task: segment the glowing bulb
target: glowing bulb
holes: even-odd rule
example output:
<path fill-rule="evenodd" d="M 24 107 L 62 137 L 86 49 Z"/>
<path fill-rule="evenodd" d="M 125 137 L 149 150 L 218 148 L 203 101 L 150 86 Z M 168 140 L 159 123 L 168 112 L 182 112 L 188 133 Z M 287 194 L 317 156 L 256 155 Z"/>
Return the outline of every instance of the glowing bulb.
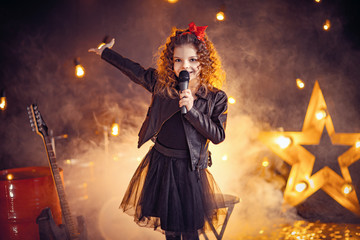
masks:
<path fill-rule="evenodd" d="M 169 3 L 175 3 L 179 0 L 168 0 Z"/>
<path fill-rule="evenodd" d="M 79 64 L 75 66 L 75 73 L 78 78 L 80 78 L 84 77 L 85 73 L 84 67 L 81 65 Z"/>
<path fill-rule="evenodd" d="M 223 155 L 225 156 L 222 156 L 222 160 L 224 161 L 228 160 L 228 156 L 227 155 Z"/>
<path fill-rule="evenodd" d="M 331 25 L 329 20 L 327 19 L 324 24 L 323 27 L 324 30 L 327 31 L 329 30 Z"/>
<path fill-rule="evenodd" d="M 0 100 L 0 108 L 1 110 L 5 110 L 6 108 L 6 97 L 1 97 Z"/>
<path fill-rule="evenodd" d="M 320 0 L 315 0 L 315 2 L 320 3 L 322 1 Z"/>
<path fill-rule="evenodd" d="M 297 184 L 296 183 L 295 190 L 300 193 L 307 189 L 308 186 L 307 183 L 303 182 L 301 182 Z"/>
<path fill-rule="evenodd" d="M 356 148 L 360 148 L 360 141 L 357 141 L 355 144 Z"/>
<path fill-rule="evenodd" d="M 84 67 L 80 64 L 79 59 L 80 58 L 75 58 L 74 61 L 75 71 L 75 75 L 79 78 L 85 77 L 84 76 L 85 72 Z"/>
<path fill-rule="evenodd" d="M 348 183 L 347 183 L 343 185 L 342 190 L 345 195 L 349 194 L 353 189 L 352 185 Z"/>
<path fill-rule="evenodd" d="M 283 136 L 281 136 L 275 139 L 276 144 L 278 144 L 281 149 L 286 149 L 292 142 L 291 138 Z"/>
<path fill-rule="evenodd" d="M 268 167 L 269 165 L 270 164 L 268 159 L 267 158 L 263 158 L 265 159 L 262 161 L 262 166 L 264 167 Z"/>
<path fill-rule="evenodd" d="M 259 234 L 263 234 L 264 232 L 264 230 L 260 230 L 259 233 Z"/>
<path fill-rule="evenodd" d="M 229 96 L 228 101 L 230 104 L 235 104 L 236 101 L 234 97 L 230 97 Z"/>
<path fill-rule="evenodd" d="M 69 159 L 67 159 L 66 162 L 66 164 L 71 164 L 71 160 Z"/>
<path fill-rule="evenodd" d="M 113 123 L 111 129 L 111 134 L 114 136 L 118 136 L 119 134 L 120 128 L 118 123 Z"/>
<path fill-rule="evenodd" d="M 225 13 L 221 11 L 216 14 L 216 19 L 219 21 L 221 21 L 225 20 Z"/>
<path fill-rule="evenodd" d="M 298 77 L 296 80 L 297 87 L 300 89 L 303 89 L 305 86 L 304 82 L 300 79 Z"/>
<path fill-rule="evenodd" d="M 324 119 L 327 115 L 326 111 L 322 109 L 322 110 L 317 111 L 316 114 L 316 119 L 320 120 Z"/>
<path fill-rule="evenodd" d="M 13 180 L 14 176 L 11 174 L 7 174 L 7 179 L 9 180 Z"/>

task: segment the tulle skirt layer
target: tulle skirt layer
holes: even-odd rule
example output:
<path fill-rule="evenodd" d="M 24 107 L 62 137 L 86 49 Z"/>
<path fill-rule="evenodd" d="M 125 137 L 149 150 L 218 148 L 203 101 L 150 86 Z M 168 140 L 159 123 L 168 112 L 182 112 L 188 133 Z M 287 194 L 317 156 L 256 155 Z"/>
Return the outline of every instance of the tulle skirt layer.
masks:
<path fill-rule="evenodd" d="M 178 158 L 165 156 L 154 148 L 151 148 L 138 167 L 131 180 L 120 206 L 123 211 L 134 217 L 135 222 L 141 226 L 150 227 L 155 229 L 176 232 L 192 232 L 197 230 L 204 231 L 208 229 L 208 224 L 211 223 L 215 228 L 221 225 L 226 213 L 225 209 L 218 208 L 224 206 L 223 197 L 217 185 L 209 171 L 205 169 L 198 171 L 190 171 L 190 163 L 188 158 Z"/>

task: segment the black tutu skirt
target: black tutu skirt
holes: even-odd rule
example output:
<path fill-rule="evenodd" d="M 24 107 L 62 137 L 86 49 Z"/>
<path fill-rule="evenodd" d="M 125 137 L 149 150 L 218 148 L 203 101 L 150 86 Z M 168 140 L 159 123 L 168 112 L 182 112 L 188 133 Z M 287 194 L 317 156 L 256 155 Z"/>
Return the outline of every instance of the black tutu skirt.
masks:
<path fill-rule="evenodd" d="M 134 221 L 140 226 L 149 227 L 162 231 L 162 230 L 176 232 L 189 232 L 209 230 L 209 222 L 216 228 L 221 225 L 226 214 L 226 210 L 217 206 L 224 206 L 223 197 L 217 185 L 209 171 L 206 168 L 198 171 L 190 171 L 190 158 L 181 158 L 165 156 L 153 147 L 152 147 L 142 161 L 133 176 L 122 201 L 120 207 L 124 212 L 134 217 Z"/>

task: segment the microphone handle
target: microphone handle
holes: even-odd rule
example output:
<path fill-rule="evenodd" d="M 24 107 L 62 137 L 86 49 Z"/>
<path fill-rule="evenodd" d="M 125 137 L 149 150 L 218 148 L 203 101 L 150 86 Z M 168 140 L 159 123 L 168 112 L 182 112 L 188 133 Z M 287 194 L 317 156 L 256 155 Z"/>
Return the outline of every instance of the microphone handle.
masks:
<path fill-rule="evenodd" d="M 186 114 L 187 112 L 187 110 L 185 106 L 182 106 L 181 109 L 181 114 Z"/>
<path fill-rule="evenodd" d="M 182 91 L 189 88 L 188 87 L 189 82 L 187 81 L 183 81 L 185 82 L 181 82 L 179 83 L 180 91 Z M 187 110 L 185 106 L 182 106 L 181 109 L 181 114 L 186 114 L 187 112 Z"/>

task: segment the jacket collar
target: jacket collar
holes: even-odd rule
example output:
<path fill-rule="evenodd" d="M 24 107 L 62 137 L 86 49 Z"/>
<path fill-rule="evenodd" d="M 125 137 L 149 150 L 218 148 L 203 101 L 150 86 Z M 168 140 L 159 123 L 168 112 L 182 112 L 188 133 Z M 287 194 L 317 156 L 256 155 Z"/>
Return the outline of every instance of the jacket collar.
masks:
<path fill-rule="evenodd" d="M 206 91 L 204 86 L 200 86 L 200 87 L 196 93 L 195 94 L 196 96 L 202 98 L 206 100 L 209 100 L 210 98 L 209 90 L 207 95 L 206 92 Z"/>

